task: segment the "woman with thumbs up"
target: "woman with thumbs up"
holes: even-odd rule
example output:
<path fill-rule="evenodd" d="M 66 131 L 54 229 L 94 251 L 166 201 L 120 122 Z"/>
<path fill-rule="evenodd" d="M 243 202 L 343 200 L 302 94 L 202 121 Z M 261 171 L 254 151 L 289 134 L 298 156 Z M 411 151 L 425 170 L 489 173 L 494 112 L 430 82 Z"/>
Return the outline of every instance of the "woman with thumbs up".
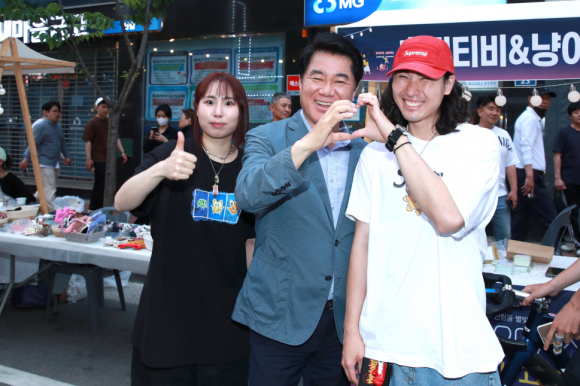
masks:
<path fill-rule="evenodd" d="M 231 74 L 215 72 L 205 77 L 196 88 L 193 137 L 186 139 L 180 131 L 178 139 L 163 144 L 149 153 L 132 178 L 121 187 L 115 198 L 115 205 L 118 210 L 129 210 L 138 217 L 148 215 L 154 219 L 152 232 L 154 244 L 149 270 L 140 301 L 132 338 L 134 349 L 131 369 L 132 385 L 212 385 L 248 386 L 249 349 L 247 328 L 232 321 L 231 316 L 238 293 L 242 286 L 253 251 L 254 217 L 239 208 L 234 194 L 237 176 L 241 170 L 244 138 L 249 126 L 248 102 L 242 84 Z"/>

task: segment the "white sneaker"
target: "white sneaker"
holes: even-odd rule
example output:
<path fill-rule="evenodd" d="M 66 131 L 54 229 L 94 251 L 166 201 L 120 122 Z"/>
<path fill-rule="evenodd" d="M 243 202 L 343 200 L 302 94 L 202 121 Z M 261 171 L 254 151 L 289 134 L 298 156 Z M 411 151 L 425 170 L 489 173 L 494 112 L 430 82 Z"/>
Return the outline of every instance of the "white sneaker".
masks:
<path fill-rule="evenodd" d="M 560 246 L 561 251 L 570 252 L 572 252 L 576 249 L 573 247 L 568 246 L 568 244 L 564 243 Z"/>

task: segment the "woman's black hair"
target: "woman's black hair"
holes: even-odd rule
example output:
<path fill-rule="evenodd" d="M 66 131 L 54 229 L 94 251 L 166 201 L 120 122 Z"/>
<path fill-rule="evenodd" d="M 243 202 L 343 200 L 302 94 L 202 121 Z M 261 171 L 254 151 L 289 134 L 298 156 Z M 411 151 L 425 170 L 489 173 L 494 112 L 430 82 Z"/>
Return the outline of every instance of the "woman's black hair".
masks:
<path fill-rule="evenodd" d="M 2 165 L 2 168 L 5 170 L 9 170 L 12 166 L 13 161 L 9 154 L 6 151 L 6 159 Z"/>
<path fill-rule="evenodd" d="M 342 56 L 349 58 L 351 62 L 351 71 L 354 77 L 356 87 L 361 80 L 363 75 L 363 61 L 361 53 L 358 50 L 349 40 L 335 33 L 329 32 L 318 33 L 314 38 L 313 42 L 303 49 L 299 59 L 299 72 L 302 79 L 314 54 L 319 52 Z"/>
<path fill-rule="evenodd" d="M 155 117 L 156 117 L 158 112 L 161 111 L 163 111 L 168 119 L 171 120 L 172 118 L 172 112 L 170 107 L 166 104 L 162 104 L 158 106 L 155 111 Z"/>
<path fill-rule="evenodd" d="M 456 127 L 468 121 L 469 117 L 468 106 L 468 101 L 462 97 L 463 92 L 461 83 L 456 80 L 449 95 L 445 95 L 439 109 L 439 116 L 435 125 L 437 131 L 441 136 L 453 132 L 457 132 Z M 406 127 L 409 123 L 403 116 L 395 101 L 393 94 L 392 85 L 395 74 L 393 76 L 381 98 L 381 110 L 394 125 L 398 124 Z M 452 73 L 448 72 L 443 77 L 444 82 L 447 82 Z"/>

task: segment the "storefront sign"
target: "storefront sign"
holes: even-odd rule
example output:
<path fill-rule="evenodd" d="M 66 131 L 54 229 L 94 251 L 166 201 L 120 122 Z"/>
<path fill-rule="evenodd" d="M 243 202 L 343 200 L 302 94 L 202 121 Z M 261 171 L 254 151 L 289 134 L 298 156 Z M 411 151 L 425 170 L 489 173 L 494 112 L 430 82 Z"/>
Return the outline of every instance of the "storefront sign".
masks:
<path fill-rule="evenodd" d="M 279 59 L 279 47 L 266 47 L 262 48 L 243 49 L 240 50 L 236 49 L 236 55 L 237 65 L 234 74 L 243 84 L 248 83 L 273 83 L 277 82 L 277 78 Z"/>
<path fill-rule="evenodd" d="M 429 35 L 441 38 L 447 42 L 452 51 L 457 80 L 509 80 L 532 79 L 573 79 L 579 77 L 580 45 L 580 38 L 577 18 L 555 19 L 521 20 L 467 23 L 413 25 L 373 27 L 373 33 L 366 34 L 363 39 L 358 37 L 352 40 L 366 60 L 363 80 L 374 81 L 387 81 L 385 75 L 392 67 L 392 56 L 385 53 L 395 53 L 406 38 L 421 35 Z M 343 36 L 356 32 L 358 28 L 342 28 L 338 31 Z"/>
<path fill-rule="evenodd" d="M 387 11 L 411 9 L 438 8 L 484 5 L 506 4 L 506 0 L 396 0 L 305 0 L 305 15 L 304 26 L 333 25 L 353 23 L 364 19 L 377 11 Z"/>
<path fill-rule="evenodd" d="M 300 76 L 298 75 L 288 75 L 287 78 L 287 93 L 290 95 L 300 95 Z"/>
<path fill-rule="evenodd" d="M 500 86 L 498 81 L 462 81 L 461 83 L 466 85 L 469 89 L 496 89 Z"/>
<path fill-rule="evenodd" d="M 514 85 L 516 86 L 525 87 L 535 86 L 537 85 L 537 81 L 535 80 L 521 80 L 519 81 L 515 81 Z"/>
<path fill-rule="evenodd" d="M 195 50 L 191 51 L 191 78 L 190 83 L 195 84 L 199 83 L 205 76 L 213 72 L 217 71 L 231 73 L 232 51 L 231 49 L 207 49 L 205 50 Z"/>
<path fill-rule="evenodd" d="M 247 95 L 250 115 L 252 123 L 267 123 L 272 121 L 272 113 L 270 109 L 271 101 L 274 94 L 278 92 L 278 88 L 276 84 L 267 84 L 263 85 L 244 85 Z"/>
<path fill-rule="evenodd" d="M 188 51 L 179 51 L 177 52 L 155 52 L 150 54 L 150 70 L 149 72 L 151 85 L 172 85 L 187 84 L 188 76 Z"/>
<path fill-rule="evenodd" d="M 44 25 L 48 22 L 44 20 L 40 23 L 32 23 L 29 21 L 8 21 L 0 22 L 0 34 L 4 37 L 11 37 L 20 38 L 25 44 L 30 43 L 42 43 L 39 38 L 32 36 L 34 32 L 44 32 L 49 29 Z M 136 25 L 133 21 L 129 20 L 125 22 L 125 28 L 127 32 L 140 32 L 144 31 L 144 27 L 141 25 Z M 153 18 L 148 31 L 160 31 L 162 28 L 162 20 L 159 18 Z M 116 34 L 123 33 L 119 22 L 115 20 L 115 26 L 108 30 L 102 32 L 105 34 Z M 64 21 L 62 17 L 56 17 L 51 20 L 51 25 L 57 25 L 60 27 L 65 27 Z M 75 28 L 74 31 L 74 36 L 80 36 L 88 34 L 88 31 L 84 28 L 79 29 Z M 80 24 L 83 24 L 82 19 Z"/>

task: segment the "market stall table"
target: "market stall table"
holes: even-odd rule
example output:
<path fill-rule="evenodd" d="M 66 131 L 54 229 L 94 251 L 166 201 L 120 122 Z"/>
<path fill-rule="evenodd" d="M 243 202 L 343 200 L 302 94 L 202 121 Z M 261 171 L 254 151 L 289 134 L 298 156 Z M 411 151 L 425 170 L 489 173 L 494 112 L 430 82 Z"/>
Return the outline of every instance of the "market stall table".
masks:
<path fill-rule="evenodd" d="M 68 242 L 63 238 L 59 238 L 52 235 L 45 238 L 0 232 L 0 253 L 10 254 L 10 262 L 11 278 L 0 305 L 0 317 L 9 294 L 12 289 L 29 282 L 48 268 L 44 268 L 28 279 L 17 285 L 14 282 L 15 255 L 43 259 L 52 262 L 63 262 L 77 264 L 90 264 L 104 268 L 129 271 L 145 275 L 147 272 L 151 256 L 151 251 L 144 249 L 139 250 L 110 247 L 103 246 L 103 239 L 91 244 Z"/>
<path fill-rule="evenodd" d="M 512 285 L 517 289 L 523 289 L 526 285 L 533 284 L 538 284 L 547 282 L 552 279 L 545 276 L 548 267 L 563 268 L 567 268 L 577 261 L 577 257 L 555 256 L 550 264 L 532 263 L 530 273 L 513 273 L 508 275 L 512 281 Z M 497 315 L 491 322 L 495 332 L 507 338 L 514 339 L 520 339 L 530 311 L 530 307 L 519 308 Z M 580 287 L 580 283 L 576 283 L 562 290 L 556 297 L 552 297 L 549 312 L 554 314 L 558 313 Z M 522 386 L 532 384 L 537 384 L 532 375 L 522 369 L 521 374 L 514 386 Z M 580 341 L 574 341 L 570 345 L 564 346 L 567 352 L 572 355 Z M 483 268 L 484 272 L 494 272 L 494 265 L 485 264 Z"/>

